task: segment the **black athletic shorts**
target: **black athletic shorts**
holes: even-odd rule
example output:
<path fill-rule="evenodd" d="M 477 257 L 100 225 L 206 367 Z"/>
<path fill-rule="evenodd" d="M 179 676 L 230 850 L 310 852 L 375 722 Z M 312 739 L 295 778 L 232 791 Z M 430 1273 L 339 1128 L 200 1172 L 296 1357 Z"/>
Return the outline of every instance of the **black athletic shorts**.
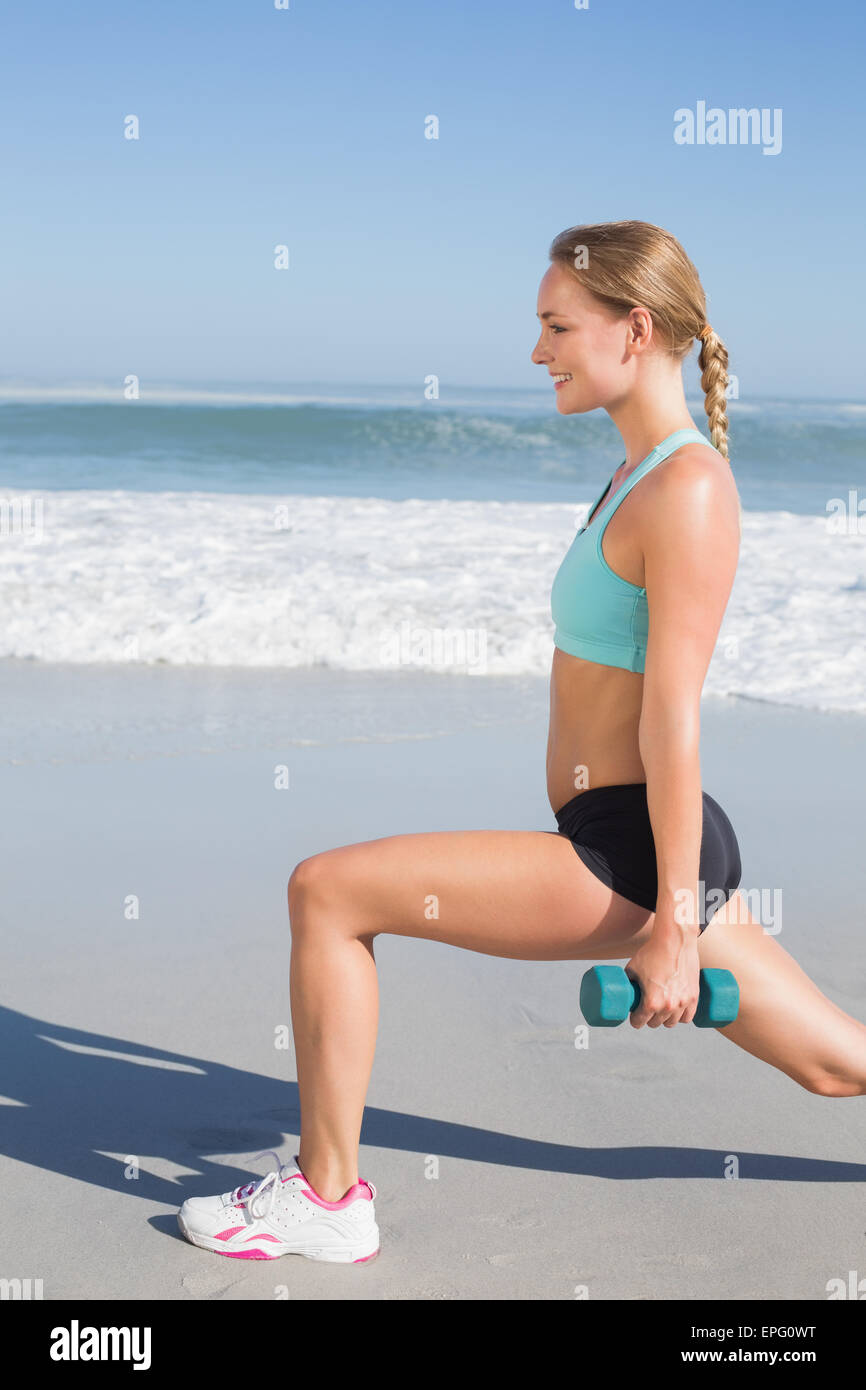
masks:
<path fill-rule="evenodd" d="M 556 813 L 558 833 L 569 839 L 581 860 L 596 877 L 622 896 L 654 913 L 656 908 L 658 884 L 655 848 L 647 801 L 646 783 L 608 785 L 580 792 Z M 727 815 L 713 798 L 703 791 L 703 825 L 699 866 L 698 921 L 702 932 L 718 908 L 731 897 L 741 881 L 741 865 L 738 841 Z"/>

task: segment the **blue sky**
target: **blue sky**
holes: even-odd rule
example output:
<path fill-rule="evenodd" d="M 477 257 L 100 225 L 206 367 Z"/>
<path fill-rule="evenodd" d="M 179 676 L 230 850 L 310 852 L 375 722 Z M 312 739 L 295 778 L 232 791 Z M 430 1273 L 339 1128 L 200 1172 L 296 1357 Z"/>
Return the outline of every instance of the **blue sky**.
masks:
<path fill-rule="evenodd" d="M 297 0 L 278 11 L 271 0 L 62 4 L 54 2 L 6 10 L 0 88 L 4 131 L 5 279 L 0 373 L 6 382 L 114 382 L 134 372 L 146 383 L 420 382 L 431 372 L 448 385 L 541 386 L 541 370 L 531 363 L 537 290 L 553 235 L 572 224 L 634 217 L 663 225 L 678 236 L 701 273 L 712 323 L 727 341 L 742 400 L 761 395 L 863 399 L 863 54 L 866 28 L 860 3 L 707 3 L 591 0 L 580 12 L 571 0 L 364 0 Z M 753 145 L 676 145 L 673 112 L 698 104 L 782 109 L 782 150 L 772 157 Z M 140 119 L 140 140 L 124 140 L 123 120 L 132 113 Z M 290 269 L 272 266 L 276 244 L 289 246 Z M 439 117 L 439 140 L 424 139 L 424 119 Z"/>

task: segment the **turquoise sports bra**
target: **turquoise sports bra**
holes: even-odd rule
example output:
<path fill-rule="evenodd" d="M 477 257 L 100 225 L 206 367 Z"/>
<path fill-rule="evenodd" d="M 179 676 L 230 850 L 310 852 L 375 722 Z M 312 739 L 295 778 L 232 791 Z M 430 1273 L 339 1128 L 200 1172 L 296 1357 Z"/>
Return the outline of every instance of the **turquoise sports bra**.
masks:
<path fill-rule="evenodd" d="M 644 672 L 648 629 L 648 609 L 646 589 L 635 586 L 611 570 L 603 557 L 602 542 L 607 524 L 623 499 L 642 477 L 686 442 L 710 443 L 697 429 L 684 428 L 676 431 L 654 448 L 599 511 L 608 515 L 595 528 L 594 540 L 588 533 L 596 508 L 612 483 L 614 474 L 589 513 L 587 521 L 577 533 L 555 576 L 551 594 L 551 613 L 555 626 L 554 645 L 564 652 L 597 663 L 637 672 Z"/>

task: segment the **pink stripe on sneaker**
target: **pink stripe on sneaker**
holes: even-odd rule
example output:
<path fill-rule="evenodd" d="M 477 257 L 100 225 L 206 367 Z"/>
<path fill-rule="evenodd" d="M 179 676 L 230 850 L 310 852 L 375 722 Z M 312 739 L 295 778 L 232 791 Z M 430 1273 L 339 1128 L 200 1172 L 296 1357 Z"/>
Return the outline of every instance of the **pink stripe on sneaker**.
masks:
<path fill-rule="evenodd" d="M 244 1259 L 256 1259 L 269 1260 L 279 1258 L 279 1255 L 271 1255 L 261 1251 L 255 1250 L 247 1250 L 243 1251 L 233 1250 L 226 1250 L 221 1252 L 225 1257 Z"/>
<path fill-rule="evenodd" d="M 222 1232 L 218 1233 L 214 1238 L 220 1240 L 228 1240 L 237 1233 L 243 1230 L 244 1226 L 240 1225 L 232 1228 L 228 1228 Z"/>
<path fill-rule="evenodd" d="M 329 1211 L 335 1211 L 344 1208 L 357 1200 L 373 1201 L 373 1194 L 369 1184 L 365 1180 L 361 1180 L 352 1186 L 342 1198 L 335 1202 L 330 1202 L 319 1196 L 304 1176 L 305 1187 L 299 1187 L 312 1202 Z"/>

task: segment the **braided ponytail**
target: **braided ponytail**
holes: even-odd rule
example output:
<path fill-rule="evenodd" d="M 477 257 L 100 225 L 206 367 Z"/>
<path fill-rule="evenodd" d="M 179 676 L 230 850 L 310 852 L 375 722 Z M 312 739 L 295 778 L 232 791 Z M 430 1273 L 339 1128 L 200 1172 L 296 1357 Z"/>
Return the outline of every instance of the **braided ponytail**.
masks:
<path fill-rule="evenodd" d="M 696 336 L 701 342 L 698 364 L 701 370 L 701 385 L 705 398 L 705 411 L 708 418 L 712 443 L 725 458 L 729 457 L 727 442 L 728 419 L 725 411 L 726 389 L 728 378 L 728 352 L 723 342 L 708 323 Z"/>

